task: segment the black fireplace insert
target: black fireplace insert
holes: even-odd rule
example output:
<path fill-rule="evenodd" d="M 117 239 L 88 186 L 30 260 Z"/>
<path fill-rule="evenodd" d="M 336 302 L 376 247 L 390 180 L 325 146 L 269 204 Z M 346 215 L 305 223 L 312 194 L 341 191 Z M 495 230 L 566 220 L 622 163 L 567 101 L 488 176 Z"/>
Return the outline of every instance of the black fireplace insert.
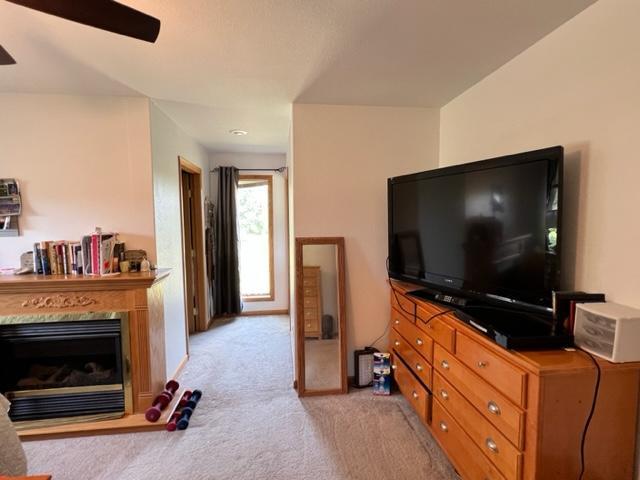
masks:
<path fill-rule="evenodd" d="M 100 319 L 31 323 L 0 324 L 0 390 L 12 403 L 9 415 L 13 421 L 36 420 L 125 412 L 125 399 L 121 319 Z"/>

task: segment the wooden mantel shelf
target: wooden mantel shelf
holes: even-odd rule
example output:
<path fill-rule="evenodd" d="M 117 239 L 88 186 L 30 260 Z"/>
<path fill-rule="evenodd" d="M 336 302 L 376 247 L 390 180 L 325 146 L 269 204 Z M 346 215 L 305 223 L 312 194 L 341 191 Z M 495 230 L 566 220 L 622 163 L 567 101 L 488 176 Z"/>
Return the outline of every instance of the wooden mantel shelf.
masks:
<path fill-rule="evenodd" d="M 49 292 L 68 291 L 126 290 L 141 288 L 149 288 L 169 275 L 169 269 L 161 269 L 149 272 L 123 273 L 108 276 L 60 275 L 38 275 L 34 274 L 18 275 L 0 275 L 0 294 L 45 291 Z"/>

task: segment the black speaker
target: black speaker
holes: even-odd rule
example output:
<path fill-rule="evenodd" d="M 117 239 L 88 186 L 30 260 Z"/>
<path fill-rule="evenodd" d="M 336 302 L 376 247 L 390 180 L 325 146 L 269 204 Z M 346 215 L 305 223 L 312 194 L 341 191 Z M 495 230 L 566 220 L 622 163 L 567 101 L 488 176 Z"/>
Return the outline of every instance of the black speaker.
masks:
<path fill-rule="evenodd" d="M 379 351 L 375 348 L 371 347 L 365 347 L 363 350 L 354 350 L 354 382 L 353 386 L 357 388 L 363 388 L 371 386 L 373 382 L 373 375 L 374 353 Z"/>

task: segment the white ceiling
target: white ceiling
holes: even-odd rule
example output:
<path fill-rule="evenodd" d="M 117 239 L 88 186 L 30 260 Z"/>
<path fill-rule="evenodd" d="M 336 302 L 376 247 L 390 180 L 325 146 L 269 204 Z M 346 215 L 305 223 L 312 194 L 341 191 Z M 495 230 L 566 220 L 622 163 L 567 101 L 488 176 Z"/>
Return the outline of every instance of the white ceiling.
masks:
<path fill-rule="evenodd" d="M 150 97 L 189 134 L 213 151 L 286 151 L 292 102 L 313 103 L 440 107 L 595 1 L 591 0 L 325 0 L 119 0 L 163 20 L 158 42 L 150 44 L 69 22 L 0 0 L 0 43 L 17 59 L 18 65 L 0 67 L 0 92 L 57 93 L 112 95 L 142 95 Z M 227 131 L 236 128 L 250 131 L 246 137 L 233 137 Z"/>

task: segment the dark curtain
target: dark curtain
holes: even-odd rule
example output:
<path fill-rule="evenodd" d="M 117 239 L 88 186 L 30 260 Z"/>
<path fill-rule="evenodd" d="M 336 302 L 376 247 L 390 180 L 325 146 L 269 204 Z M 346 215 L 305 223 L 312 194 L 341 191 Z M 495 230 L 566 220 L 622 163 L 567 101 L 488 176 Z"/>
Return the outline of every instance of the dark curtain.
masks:
<path fill-rule="evenodd" d="M 215 304 L 214 300 L 215 296 L 214 268 L 215 262 L 214 256 L 215 256 L 214 244 L 215 234 L 214 236 L 215 220 L 215 206 L 207 199 L 205 202 L 205 219 L 206 223 L 205 238 L 206 267 L 208 291 L 207 293 L 208 299 L 207 303 L 208 307 L 208 318 L 213 318 L 215 315 Z"/>
<path fill-rule="evenodd" d="M 217 211 L 215 217 L 215 274 L 214 286 L 215 315 L 239 314 L 241 310 L 238 243 L 236 205 L 236 194 L 238 183 L 238 170 L 233 167 L 218 167 L 218 184 Z"/>

